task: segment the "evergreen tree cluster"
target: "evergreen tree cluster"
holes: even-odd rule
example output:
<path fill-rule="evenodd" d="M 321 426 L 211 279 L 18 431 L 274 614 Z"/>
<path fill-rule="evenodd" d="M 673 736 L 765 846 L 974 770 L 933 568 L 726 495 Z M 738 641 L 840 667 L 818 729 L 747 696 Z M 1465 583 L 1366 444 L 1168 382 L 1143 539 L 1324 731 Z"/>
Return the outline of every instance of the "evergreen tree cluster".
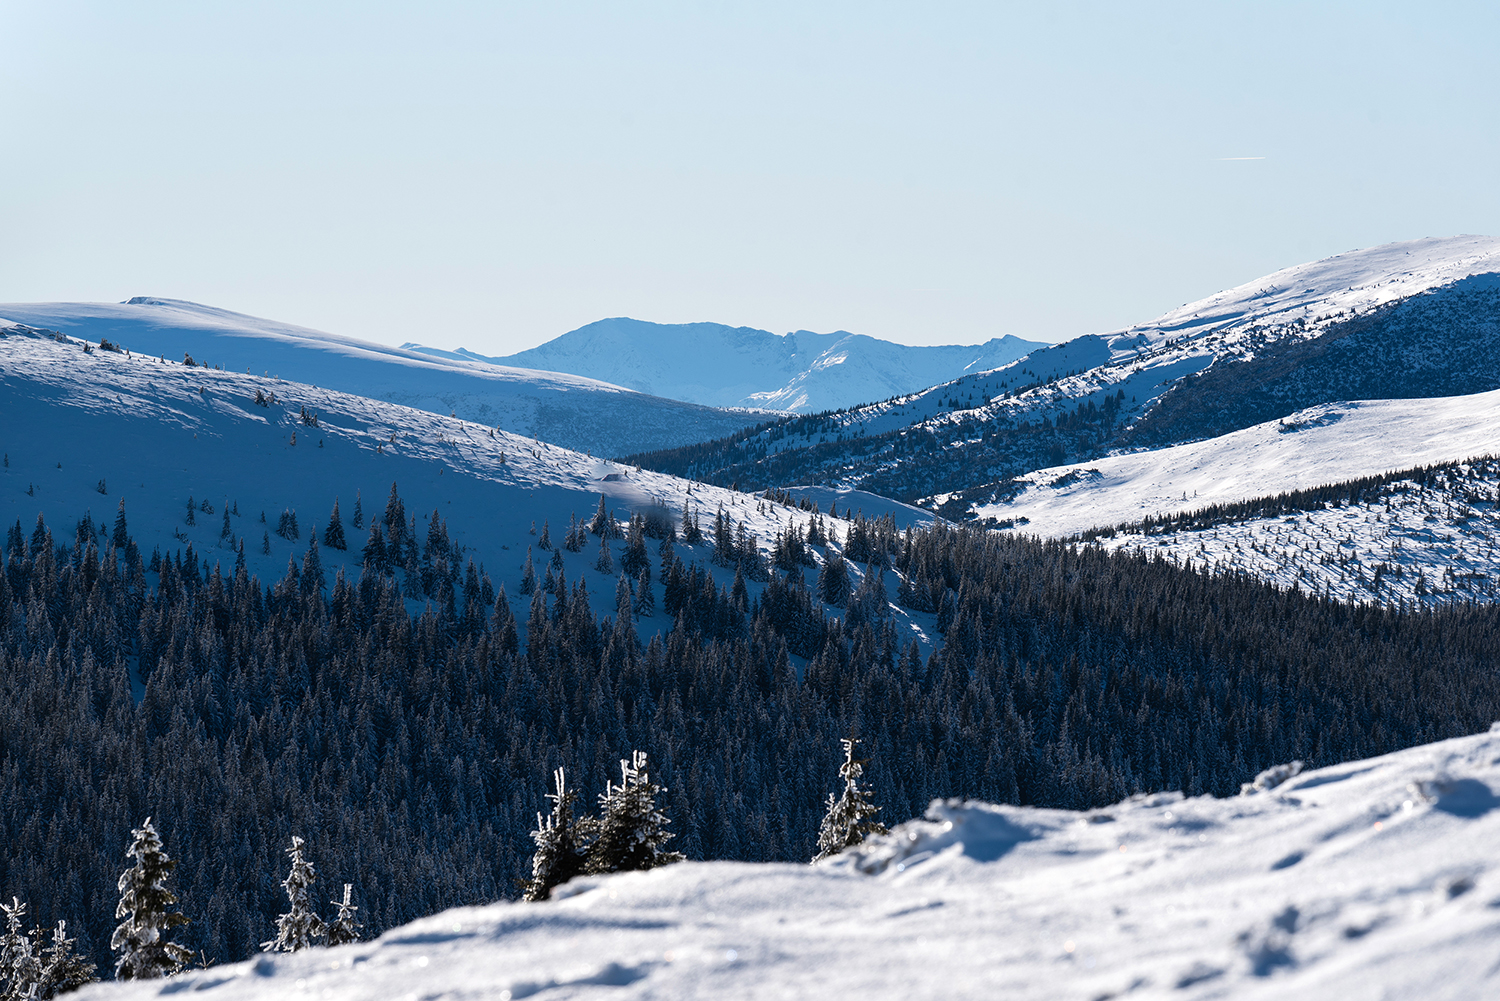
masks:
<path fill-rule="evenodd" d="M 946 526 L 900 533 L 883 521 L 855 521 L 870 558 L 843 611 L 830 618 L 797 569 L 727 589 L 663 538 L 657 550 L 670 629 L 642 643 L 631 614 L 596 617 L 585 585 L 550 564 L 516 620 L 508 597 L 453 545 L 435 514 L 423 543 L 394 488 L 384 516 L 372 516 L 362 574 L 326 579 L 311 543 L 301 565 L 271 584 L 203 563 L 190 547 L 144 564 L 133 542 L 122 546 L 87 519 L 60 541 L 44 523 L 5 532 L 0 604 L 0 893 L 30 902 L 43 928 L 65 919 L 87 957 L 111 969 L 119 860 L 144 815 L 174 851 L 181 947 L 215 962 L 244 958 L 274 934 L 288 898 L 283 855 L 289 830 L 314 833 L 322 867 L 348 881 L 371 933 L 450 906 L 497 900 L 532 879 L 537 812 L 552 813 L 535 780 L 550 773 L 613 774 L 618 747 L 648 749 L 661 810 L 687 859 L 805 860 L 818 844 L 828 777 L 840 765 L 830 734 L 848 734 L 883 765 L 861 786 L 895 818 L 917 815 L 937 795 L 1066 807 L 1097 807 L 1138 791 L 1230 794 L 1264 767 L 1298 758 L 1314 767 L 1480 730 L 1500 716 L 1500 609 L 1466 604 L 1423 612 L 1340 604 L 1235 576 L 1205 577 L 1160 560 Z M 883 609 L 888 577 L 900 602 L 932 610 L 944 643 L 926 659 Z M 430 588 L 433 600 L 414 616 L 403 601 Z M 805 541 L 825 565 L 834 548 Z"/>

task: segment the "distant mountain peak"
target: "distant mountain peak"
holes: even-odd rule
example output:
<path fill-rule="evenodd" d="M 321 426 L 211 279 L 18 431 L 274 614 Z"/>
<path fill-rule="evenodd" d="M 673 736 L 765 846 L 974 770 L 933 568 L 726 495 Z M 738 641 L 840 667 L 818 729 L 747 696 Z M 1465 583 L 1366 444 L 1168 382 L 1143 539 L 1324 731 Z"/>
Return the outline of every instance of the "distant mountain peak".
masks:
<path fill-rule="evenodd" d="M 435 356 L 569 373 L 612 382 L 642 392 L 711 406 L 764 408 L 807 413 L 836 409 L 910 393 L 973 372 L 1000 367 L 1046 345 L 1007 335 L 976 345 L 908 346 L 845 330 L 821 333 L 801 329 L 780 335 L 756 328 L 707 322 L 664 324 L 625 317 L 598 320 L 531 349 L 502 357 L 487 357 L 462 348 L 450 352 L 409 342 L 403 348 Z"/>

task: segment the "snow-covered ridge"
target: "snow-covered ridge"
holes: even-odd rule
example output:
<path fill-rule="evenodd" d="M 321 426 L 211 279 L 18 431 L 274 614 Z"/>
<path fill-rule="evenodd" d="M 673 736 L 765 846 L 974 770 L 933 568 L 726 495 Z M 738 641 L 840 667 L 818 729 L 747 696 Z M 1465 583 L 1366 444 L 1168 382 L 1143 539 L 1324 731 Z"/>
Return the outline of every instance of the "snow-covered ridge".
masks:
<path fill-rule="evenodd" d="M 321 553 L 330 576 L 340 567 L 357 577 L 365 535 L 350 524 L 357 498 L 368 520 L 382 511 L 394 481 L 410 513 L 423 523 L 439 512 L 452 538 L 506 590 L 524 619 L 521 570 L 530 546 L 538 576 L 554 554 L 539 549 L 540 535 L 549 523 L 553 546 L 560 546 L 571 513 L 588 520 L 602 497 L 622 521 L 632 512 L 658 510 L 675 519 L 687 505 L 708 528 L 720 508 L 755 536 L 763 550 L 792 525 L 806 528 L 810 514 L 746 494 L 616 463 L 458 418 L 272 377 L 198 367 L 94 348 L 85 354 L 81 341 L 0 329 L 0 528 L 19 522 L 28 532 L 41 512 L 62 541 L 70 541 L 76 521 L 88 512 L 96 523 L 110 524 L 123 499 L 131 533 L 145 554 L 194 546 L 199 558 L 233 567 L 241 539 L 249 571 L 273 582 L 307 550 L 310 529 L 324 527 L 337 499 L 351 548 Z M 597 616 L 614 614 L 615 576 L 595 570 L 598 539 L 578 553 L 557 551 L 569 581 L 587 580 Z M 852 507 L 876 518 L 890 513 L 900 525 L 932 522 L 928 513 L 867 494 L 837 494 L 840 514 Z M 936 638 L 931 616 L 897 609 L 905 633 L 930 647 Z M 295 510 L 303 533 L 295 540 L 275 535 L 279 513 Z M 683 560 L 708 565 L 711 548 L 680 547 Z M 212 506 L 187 524 L 185 514 L 189 497 Z M 727 587 L 734 568 L 710 567 Z M 232 509 L 229 535 L 223 538 L 224 511 Z M 654 628 L 672 625 L 662 616 Z"/>
<path fill-rule="evenodd" d="M 1318 406 L 1287 417 L 1208 440 L 1038 470 L 1019 478 L 1025 488 L 1010 501 L 975 506 L 978 517 L 1021 522 L 1027 532 L 1063 537 L 1158 516 L 1192 511 L 1212 505 L 1274 495 L 1398 470 L 1500 452 L 1500 390 L 1466 397 L 1352 402 Z"/>
<path fill-rule="evenodd" d="M 455 416 L 596 454 L 621 455 L 649 448 L 679 445 L 728 434 L 764 419 L 765 414 L 730 411 L 648 396 L 610 383 L 578 376 L 433 356 L 179 300 L 138 297 L 123 303 L 52 303 L 0 304 L 0 327 L 8 322 L 57 331 L 96 343 L 105 339 L 138 353 L 178 361 L 189 353 L 198 361 L 226 369 L 278 377 Z"/>
<path fill-rule="evenodd" d="M 1008 335 L 977 345 L 907 346 L 845 331 L 823 334 L 800 330 L 780 336 L 760 329 L 711 323 L 661 324 L 627 318 L 612 318 L 592 323 L 533 348 L 509 356 L 488 358 L 461 349 L 451 352 L 409 343 L 405 347 L 432 356 L 469 359 L 573 373 L 618 383 L 639 391 L 719 407 L 752 407 L 807 413 L 847 407 L 917 391 L 971 372 L 993 370 L 1045 345 Z"/>
<path fill-rule="evenodd" d="M 80 1000 L 145 998 L 185 993 L 215 1001 L 308 997 L 346 1001 L 408 998 L 512 1001 L 523 997 L 800 999 L 805 997 L 1307 999 L 1373 997 L 1419 1001 L 1475 1001 L 1500 994 L 1500 875 L 1492 848 L 1500 832 L 1500 732 L 1492 731 L 1300 774 L 1261 792 L 1225 800 L 1157 793 L 1088 813 L 938 801 L 927 816 L 818 866 L 687 862 L 659 870 L 574 880 L 546 904 L 505 903 L 448 911 L 387 932 L 374 942 L 253 959 L 158 981 L 93 986 Z"/>

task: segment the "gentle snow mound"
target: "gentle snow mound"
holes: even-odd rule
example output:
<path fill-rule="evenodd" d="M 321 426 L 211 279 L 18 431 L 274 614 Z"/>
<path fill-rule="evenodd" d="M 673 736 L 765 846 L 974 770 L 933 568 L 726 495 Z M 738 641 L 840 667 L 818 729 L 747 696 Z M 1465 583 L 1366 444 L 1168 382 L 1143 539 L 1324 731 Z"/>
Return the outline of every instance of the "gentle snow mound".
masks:
<path fill-rule="evenodd" d="M 1083 812 L 936 801 L 926 816 L 820 865 L 688 863 L 650 872 L 576 880 L 556 902 L 457 908 L 391 931 L 377 941 L 226 965 L 161 982 L 96 986 L 78 997 L 124 999 L 183 993 L 218 1001 L 302 997 L 335 999 L 710 998 L 902 997 L 907 998 L 1292 998 L 1476 999 L 1500 996 L 1500 877 L 1493 848 L 1500 836 L 1500 732 L 1493 731 L 1295 775 L 1254 797 L 1185 799 L 1174 793 L 1135 797 L 1110 808 Z"/>

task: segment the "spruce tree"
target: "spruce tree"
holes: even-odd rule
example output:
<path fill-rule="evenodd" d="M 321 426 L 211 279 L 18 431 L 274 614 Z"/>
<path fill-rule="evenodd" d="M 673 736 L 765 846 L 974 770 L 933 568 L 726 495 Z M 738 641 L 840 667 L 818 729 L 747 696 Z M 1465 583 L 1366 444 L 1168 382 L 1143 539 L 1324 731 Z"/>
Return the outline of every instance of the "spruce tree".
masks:
<path fill-rule="evenodd" d="M 76 952 L 76 941 L 67 935 L 65 921 L 59 920 L 52 933 L 52 942 L 41 950 L 41 972 L 35 997 L 42 999 L 50 999 L 73 991 L 98 980 L 96 964 L 86 956 Z"/>
<path fill-rule="evenodd" d="M 586 873 L 646 870 L 684 860 L 682 853 L 664 851 L 663 846 L 675 836 L 666 829 L 670 822 L 656 805 L 656 797 L 667 790 L 651 780 L 646 770 L 647 754 L 636 749 L 629 760 L 621 760 L 622 780 L 619 785 L 610 784 L 600 798 L 601 814 L 597 821 L 597 829 L 587 854 Z"/>
<path fill-rule="evenodd" d="M 116 548 L 124 549 L 129 540 L 125 511 L 125 502 L 122 496 L 118 505 L 117 513 L 114 523 L 111 542 Z"/>
<path fill-rule="evenodd" d="M 0 998 L 7 1000 L 32 998 L 43 971 L 40 958 L 36 953 L 33 942 L 23 929 L 23 920 L 28 905 L 13 897 L 12 904 L 0 906 L 6 917 L 6 930 L 0 941 Z"/>
<path fill-rule="evenodd" d="M 326 925 L 325 935 L 328 946 L 332 947 L 359 941 L 359 931 L 363 926 L 354 918 L 358 908 L 351 902 L 352 884 L 345 883 L 342 900 L 335 899 L 331 901 L 339 908 L 334 920 Z"/>
<path fill-rule="evenodd" d="M 304 839 L 293 835 L 291 848 L 286 851 L 290 858 L 290 872 L 282 884 L 288 896 L 290 909 L 277 918 L 277 937 L 261 944 L 266 951 L 295 952 L 312 946 L 315 939 L 325 935 L 327 930 L 321 918 L 311 910 L 308 891 L 316 877 L 315 867 L 303 854 Z"/>
<path fill-rule="evenodd" d="M 196 523 L 196 505 L 191 495 L 187 503 L 186 514 L 186 524 L 193 527 Z"/>
<path fill-rule="evenodd" d="M 613 575 L 615 571 L 614 563 L 608 541 L 607 535 L 601 535 L 599 549 L 594 566 L 595 570 L 602 574 Z"/>
<path fill-rule="evenodd" d="M 574 814 L 576 795 L 566 787 L 564 769 L 559 768 L 554 772 L 555 792 L 546 794 L 546 798 L 553 801 L 553 810 L 548 816 L 537 813 L 537 828 L 530 834 L 536 846 L 532 861 L 532 878 L 525 884 L 523 900 L 534 902 L 548 899 L 553 888 L 564 883 L 584 871 L 594 823 L 590 818 L 576 818 Z"/>
<path fill-rule="evenodd" d="M 552 549 L 552 544 L 550 538 L 550 521 L 544 519 L 544 524 L 541 535 L 537 544 L 537 548 L 545 551 Z"/>
<path fill-rule="evenodd" d="M 845 761 L 838 771 L 845 784 L 842 795 L 836 799 L 831 792 L 828 797 L 826 814 L 821 823 L 818 840 L 818 852 L 813 861 L 824 859 L 862 842 L 871 834 L 886 834 L 886 828 L 872 818 L 880 809 L 872 803 L 869 791 L 859 784 L 868 760 L 853 758 L 853 748 L 860 741 L 844 738 Z"/>
<path fill-rule="evenodd" d="M 650 568 L 648 564 L 642 568 L 635 584 L 634 613 L 639 619 L 654 616 L 656 608 L 656 602 L 650 578 Z"/>
<path fill-rule="evenodd" d="M 132 831 L 133 842 L 126 854 L 137 862 L 119 876 L 118 887 L 121 894 L 115 916 L 124 919 L 116 928 L 111 939 L 111 949 L 117 953 L 116 979 L 151 979 L 178 972 L 192 956 L 188 949 L 165 939 L 171 929 L 189 922 L 180 912 L 168 910 L 178 899 L 164 885 L 176 864 L 164 850 L 161 841 L 148 816 L 141 828 Z"/>
<path fill-rule="evenodd" d="M 325 527 L 322 542 L 328 548 L 340 551 L 345 551 L 347 547 L 345 534 L 341 519 L 339 502 L 336 498 L 328 523 Z"/>
<path fill-rule="evenodd" d="M 352 527 L 357 530 L 362 530 L 364 527 L 364 518 L 360 493 L 357 489 L 356 503 L 351 522 Z"/>

